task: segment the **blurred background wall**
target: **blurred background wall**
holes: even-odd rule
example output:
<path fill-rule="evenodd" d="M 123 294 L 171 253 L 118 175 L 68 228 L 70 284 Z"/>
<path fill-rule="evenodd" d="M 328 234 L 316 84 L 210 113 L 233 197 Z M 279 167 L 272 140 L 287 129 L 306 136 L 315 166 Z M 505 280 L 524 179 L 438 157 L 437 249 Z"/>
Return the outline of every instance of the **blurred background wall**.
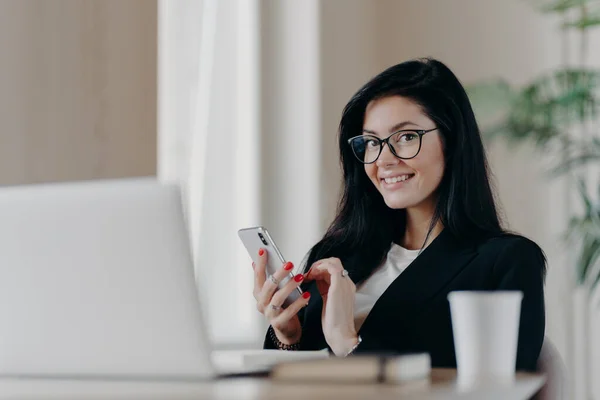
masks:
<path fill-rule="evenodd" d="M 154 0 L 41 0 L 0 0 L 0 185 L 11 184 L 145 175 L 154 175 L 156 170 L 156 96 L 157 8 Z"/>

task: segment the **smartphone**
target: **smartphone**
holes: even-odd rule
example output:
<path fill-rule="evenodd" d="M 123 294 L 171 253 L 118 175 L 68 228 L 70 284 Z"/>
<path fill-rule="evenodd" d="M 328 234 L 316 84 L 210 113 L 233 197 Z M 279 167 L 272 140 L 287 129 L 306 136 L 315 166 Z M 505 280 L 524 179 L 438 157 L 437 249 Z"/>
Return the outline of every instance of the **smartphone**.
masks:
<path fill-rule="evenodd" d="M 245 247 L 252 260 L 257 263 L 259 258 L 258 253 L 259 249 L 264 249 L 267 253 L 266 276 L 274 274 L 277 270 L 281 269 L 283 265 L 286 261 L 273 240 L 266 228 L 259 226 L 239 230 L 238 235 Z M 302 291 L 298 286 L 287 298 L 282 306 L 286 307 L 297 299 L 302 295 Z M 291 270 L 288 275 L 280 281 L 278 287 L 281 288 L 295 276 Z"/>

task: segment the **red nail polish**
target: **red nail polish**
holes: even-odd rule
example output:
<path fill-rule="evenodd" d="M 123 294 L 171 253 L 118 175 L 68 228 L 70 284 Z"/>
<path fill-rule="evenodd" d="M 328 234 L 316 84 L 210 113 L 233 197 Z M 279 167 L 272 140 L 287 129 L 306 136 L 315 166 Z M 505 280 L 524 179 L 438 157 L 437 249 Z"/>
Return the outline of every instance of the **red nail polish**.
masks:
<path fill-rule="evenodd" d="M 301 274 L 299 274 L 295 276 L 294 279 L 297 282 L 301 282 L 304 278 L 305 277 Z"/>
<path fill-rule="evenodd" d="M 288 262 L 284 265 L 284 270 L 289 271 L 293 269 L 293 264 L 294 263 Z"/>
<path fill-rule="evenodd" d="M 304 292 L 302 295 L 303 298 L 305 299 L 309 299 L 311 295 L 310 294 L 309 292 Z"/>
<path fill-rule="evenodd" d="M 258 251 L 259 256 L 262 256 L 264 254 L 264 250 L 263 249 L 259 249 L 259 253 Z"/>

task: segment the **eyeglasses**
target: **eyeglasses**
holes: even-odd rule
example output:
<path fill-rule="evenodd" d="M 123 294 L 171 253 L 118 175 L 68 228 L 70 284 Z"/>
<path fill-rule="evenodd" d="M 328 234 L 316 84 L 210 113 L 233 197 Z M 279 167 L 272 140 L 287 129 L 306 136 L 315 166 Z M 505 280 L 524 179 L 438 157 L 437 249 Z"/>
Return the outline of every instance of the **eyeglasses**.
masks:
<path fill-rule="evenodd" d="M 383 149 L 384 144 L 387 143 L 393 155 L 401 159 L 411 159 L 417 156 L 421 148 L 422 140 L 422 136 L 427 133 L 435 130 L 439 128 L 435 128 L 427 130 L 403 130 L 395 132 L 385 139 L 381 139 L 373 135 L 361 135 L 349 139 L 348 142 L 352 149 L 355 156 L 361 163 L 368 164 L 374 163 L 379 157 Z"/>

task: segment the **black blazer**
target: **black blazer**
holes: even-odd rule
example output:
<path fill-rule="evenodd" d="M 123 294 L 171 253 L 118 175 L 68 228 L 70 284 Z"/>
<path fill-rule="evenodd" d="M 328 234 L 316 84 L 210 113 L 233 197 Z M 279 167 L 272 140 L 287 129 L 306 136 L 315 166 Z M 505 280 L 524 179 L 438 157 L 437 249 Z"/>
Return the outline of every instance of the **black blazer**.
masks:
<path fill-rule="evenodd" d="M 545 258 L 539 247 L 533 242 L 520 236 L 507 235 L 487 240 L 482 243 L 469 245 L 460 243 L 445 229 L 395 280 L 377 301 L 358 332 L 362 341 L 355 353 L 383 352 L 388 353 L 429 352 L 433 367 L 456 367 L 448 293 L 457 290 L 521 290 L 524 294 L 522 303 L 518 344 L 517 370 L 535 370 L 537 361 L 544 338 L 545 326 L 544 292 Z M 322 300 L 313 281 L 305 288 L 311 292 L 310 303 L 300 312 L 303 330 L 300 346 L 304 350 L 316 350 L 328 347 L 322 331 L 321 320 Z M 267 334 L 265 348 L 276 348 Z"/>

